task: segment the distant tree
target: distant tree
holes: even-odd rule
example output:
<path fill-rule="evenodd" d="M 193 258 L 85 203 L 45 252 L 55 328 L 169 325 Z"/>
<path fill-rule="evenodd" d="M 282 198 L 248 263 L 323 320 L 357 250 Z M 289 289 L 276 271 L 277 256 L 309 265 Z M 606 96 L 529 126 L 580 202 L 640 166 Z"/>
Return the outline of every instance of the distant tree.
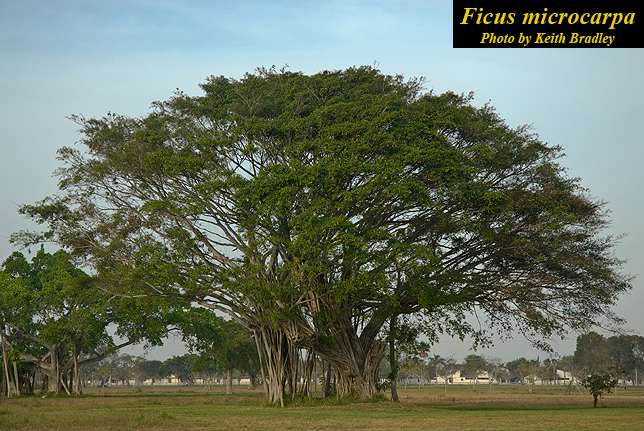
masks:
<path fill-rule="evenodd" d="M 520 368 L 523 368 L 523 372 L 528 383 L 528 389 L 529 393 L 532 393 L 533 386 L 538 377 L 540 373 L 542 368 L 539 359 L 530 360 L 520 366 Z"/>
<path fill-rule="evenodd" d="M 436 354 L 433 355 L 428 358 L 428 366 L 429 370 L 431 370 L 433 378 L 434 378 L 437 385 L 437 380 L 438 374 L 437 370 L 440 363 L 442 359 L 440 355 Z"/>
<path fill-rule="evenodd" d="M 115 355 L 109 355 L 108 357 L 98 362 L 98 366 L 94 372 L 94 376 L 100 380 L 100 386 L 104 387 L 105 385 L 111 386 L 112 382 L 112 378 L 113 374 L 116 374 L 116 365 L 113 359 Z"/>
<path fill-rule="evenodd" d="M 461 369 L 461 365 L 453 358 L 443 358 L 438 361 L 436 371 L 438 376 L 442 377 L 444 379 L 445 391 L 446 394 L 447 392 L 448 383 L 453 383 L 449 381 L 452 377 L 455 372 Z"/>
<path fill-rule="evenodd" d="M 197 354 L 186 354 L 181 356 L 174 356 L 168 359 L 159 367 L 158 372 L 161 376 L 166 377 L 173 376 L 188 385 L 192 387 L 195 383 L 194 379 L 195 375 L 193 368 L 193 365 L 199 357 Z"/>
<path fill-rule="evenodd" d="M 558 367 L 564 371 L 566 377 L 570 379 L 569 384 L 570 388 L 574 382 L 579 382 L 584 379 L 587 375 L 583 369 L 578 366 L 573 355 L 562 356 L 558 363 Z"/>
<path fill-rule="evenodd" d="M 18 351 L 32 350 L 28 343 L 14 339 L 12 344 L 9 340 L 11 331 L 7 323 L 8 321 L 23 327 L 31 323 L 30 297 L 21 280 L 13 277 L 4 271 L 0 271 L 0 343 L 2 359 L 1 367 L 1 386 L 0 394 L 6 396 L 12 396 L 12 386 L 14 395 L 20 395 L 20 387 L 21 377 L 17 370 L 20 357 L 15 357 Z"/>
<path fill-rule="evenodd" d="M 482 369 L 487 373 L 489 381 L 489 388 L 490 394 L 492 391 L 492 386 L 494 381 L 499 383 L 505 371 L 505 369 L 501 359 L 496 357 L 488 358 L 483 357 Z"/>
<path fill-rule="evenodd" d="M 221 368 L 227 371 L 227 384 L 226 393 L 232 393 L 232 380 L 233 370 L 248 371 L 257 369 L 257 347 L 251 331 L 233 320 L 223 322 L 221 328 L 223 329 L 225 336 L 224 342 L 220 348 L 216 349 L 210 353 L 215 359 Z M 294 386 L 296 382 L 288 383 Z M 295 388 L 293 386 L 293 393 Z"/>
<path fill-rule="evenodd" d="M 160 378 L 159 371 L 160 368 L 163 364 L 163 362 L 158 360 L 147 360 L 141 357 L 137 357 L 135 363 L 134 372 L 138 380 L 143 381 L 150 379 L 152 380 L 152 385 L 154 385 L 156 379 Z"/>
<path fill-rule="evenodd" d="M 563 371 L 567 373 L 571 372 L 571 371 L 573 367 L 573 356 L 571 355 L 565 355 L 567 356 L 562 356 L 557 362 L 557 367 Z"/>
<path fill-rule="evenodd" d="M 421 363 L 421 375 L 419 381 L 419 390 L 421 383 L 425 385 L 426 375 L 425 371 L 427 359 L 429 358 L 430 349 L 430 345 L 427 341 L 422 341 L 418 343 L 418 355 L 420 359 Z"/>
<path fill-rule="evenodd" d="M 420 357 L 407 354 L 403 354 L 402 358 L 399 362 L 399 368 L 401 376 L 404 376 L 404 388 L 406 391 L 409 381 L 409 379 L 416 376 L 419 380 L 422 372 L 422 362 Z"/>
<path fill-rule="evenodd" d="M 112 379 L 122 382 L 123 385 L 130 386 L 130 381 L 135 379 L 136 373 L 135 369 L 137 357 L 129 354 L 114 354 L 112 357 Z"/>
<path fill-rule="evenodd" d="M 198 352 L 201 358 L 198 366 L 208 365 L 210 360 L 214 360 L 218 368 L 224 371 L 227 375 L 226 394 L 232 394 L 232 378 L 234 370 L 248 372 L 253 383 L 260 368 L 257 345 L 253 332 L 234 320 L 224 320 L 215 315 L 212 311 L 202 308 L 194 308 L 185 315 L 190 324 L 183 324 L 184 339 L 192 351 Z"/>
<path fill-rule="evenodd" d="M 595 332 L 587 332 L 589 333 L 578 335 L 576 343 L 576 349 L 574 353 L 574 362 L 576 367 L 581 370 L 587 375 L 594 374 L 605 374 L 607 369 L 611 364 L 609 348 L 606 338 L 602 335 Z"/>
<path fill-rule="evenodd" d="M 538 360 L 528 360 L 523 357 L 509 362 L 505 365 L 513 377 L 523 384 L 528 384 L 528 390 L 530 394 L 532 391 L 532 387 L 540 371 L 540 364 Z"/>
<path fill-rule="evenodd" d="M 390 371 L 388 378 L 391 384 L 390 388 L 392 401 L 399 402 L 399 398 L 397 392 L 397 382 L 401 367 L 400 360 L 402 355 L 412 354 L 421 347 L 417 341 L 418 336 L 421 331 L 418 323 L 410 320 L 408 316 L 403 316 L 395 315 L 390 317 L 388 331 L 386 331 L 386 337 L 389 349 L 387 356 L 389 361 Z M 429 350 L 429 345 L 426 343 L 421 348 Z M 405 389 L 407 383 L 405 381 Z"/>
<path fill-rule="evenodd" d="M 580 380 L 591 374 L 603 375 L 608 374 L 623 380 L 625 385 L 628 376 L 634 381 L 638 380 L 638 370 L 644 369 L 644 337 L 633 335 L 618 334 L 607 338 L 595 332 L 578 335 L 576 348 L 573 358 L 574 371 Z"/>
<path fill-rule="evenodd" d="M 510 379 L 513 381 L 518 381 L 524 383 L 525 376 L 524 371 L 525 371 L 524 367 L 520 367 L 524 364 L 527 363 L 527 359 L 523 357 L 507 362 L 505 366 L 510 374 Z"/>
<path fill-rule="evenodd" d="M 471 380 L 473 380 L 473 389 L 475 389 L 478 379 L 480 372 L 485 369 L 485 361 L 484 357 L 480 355 L 470 354 L 465 357 L 463 367 L 463 373 Z"/>
<path fill-rule="evenodd" d="M 208 356 L 201 355 L 192 363 L 192 369 L 199 377 L 203 379 L 205 385 L 210 391 L 212 382 L 215 376 L 222 375 L 222 370 L 218 366 L 217 362 L 213 358 Z"/>
<path fill-rule="evenodd" d="M 626 370 L 627 374 L 636 385 L 641 378 L 642 371 L 644 373 L 644 337 L 636 335 L 626 335 L 622 334 L 620 335 L 612 336 L 607 339 L 607 346 L 612 366 L 621 366 Z"/>
<path fill-rule="evenodd" d="M 557 362 L 555 359 L 547 358 L 543 362 L 541 367 L 539 371 L 538 377 L 542 382 L 542 384 L 547 381 L 550 385 L 554 379 L 556 385 L 557 376 L 556 372 L 557 368 Z"/>
<path fill-rule="evenodd" d="M 389 347 L 388 356 L 390 371 L 388 377 L 391 387 L 390 385 L 391 398 L 393 402 L 400 402 L 397 390 L 397 383 L 400 365 L 399 362 L 399 353 L 396 348 L 396 343 L 397 321 L 398 317 L 395 315 L 390 317 L 389 322 L 389 330 L 387 335 L 388 347 Z"/>
<path fill-rule="evenodd" d="M 600 375 L 596 374 L 592 374 L 581 382 L 582 385 L 589 390 L 594 399 L 594 407 L 598 407 L 597 406 L 598 397 L 601 397 L 603 393 L 611 393 L 612 389 L 618 384 L 616 379 L 611 379 L 610 375 L 606 374 Z"/>
<path fill-rule="evenodd" d="M 611 379 L 615 379 L 619 384 L 620 379 L 624 382 L 624 386 L 626 386 L 626 378 L 629 374 L 628 370 L 623 366 L 619 364 L 613 364 L 607 367 L 607 372 Z M 617 397 L 617 384 L 614 392 Z"/>

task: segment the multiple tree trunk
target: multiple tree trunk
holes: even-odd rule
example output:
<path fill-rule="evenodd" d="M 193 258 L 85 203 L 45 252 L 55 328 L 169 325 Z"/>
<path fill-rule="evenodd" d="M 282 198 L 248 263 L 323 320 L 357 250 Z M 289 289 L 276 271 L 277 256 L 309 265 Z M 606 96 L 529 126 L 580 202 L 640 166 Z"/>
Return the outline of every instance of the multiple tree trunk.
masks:
<path fill-rule="evenodd" d="M 34 388 L 36 371 L 42 376 L 43 388 L 49 392 L 57 394 L 65 391 L 68 395 L 82 393 L 81 367 L 86 364 L 98 361 L 106 357 L 108 352 L 97 353 L 81 359 L 81 351 L 79 343 L 74 344 L 71 350 L 59 343 L 50 344 L 9 324 L 4 323 L 2 327 L 0 343 L 2 347 L 2 369 L 2 394 L 7 396 L 33 393 Z M 27 339 L 38 344 L 43 352 L 43 356 L 38 356 L 25 352 L 20 352 L 14 348 L 13 343 L 22 339 Z M 18 361 L 32 366 L 22 372 L 18 372 Z M 129 340 L 115 347 L 116 350 L 134 343 L 134 340 Z M 15 352 L 14 356 L 10 352 Z"/>
<path fill-rule="evenodd" d="M 337 342 L 330 345 L 306 348 L 302 346 L 303 341 L 299 339 L 299 345 L 294 342 L 280 329 L 261 327 L 254 330 L 260 356 L 262 378 L 269 403 L 279 402 L 283 406 L 286 398 L 300 396 L 311 397 L 317 390 L 318 361 L 322 363 L 322 393 L 324 397 L 331 395 L 333 388 L 338 396 L 353 395 L 362 399 L 372 397 L 377 391 L 379 365 L 385 353 L 386 343 L 379 340 L 371 343 L 371 347 L 367 350 L 358 349 L 358 352 L 351 350 L 352 341 L 350 336 L 336 338 Z M 304 383 L 298 388 L 298 383 L 301 379 Z"/>

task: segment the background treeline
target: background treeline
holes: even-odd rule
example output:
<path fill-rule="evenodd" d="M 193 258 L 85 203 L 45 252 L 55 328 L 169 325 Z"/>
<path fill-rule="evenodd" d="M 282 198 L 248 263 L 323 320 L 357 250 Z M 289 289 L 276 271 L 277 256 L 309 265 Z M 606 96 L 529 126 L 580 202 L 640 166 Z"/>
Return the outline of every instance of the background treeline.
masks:
<path fill-rule="evenodd" d="M 643 379 L 642 374 L 644 370 L 644 337 L 637 335 L 617 335 L 606 337 L 595 332 L 578 335 L 574 354 L 557 358 L 537 359 L 520 358 L 504 363 L 501 359 L 482 355 L 472 354 L 465 357 L 463 362 L 458 362 L 453 358 L 445 358 L 438 355 L 430 355 L 427 344 L 417 343 L 418 348 L 410 348 L 398 353 L 398 381 L 407 384 L 411 379 L 418 384 L 434 381 L 449 382 L 449 378 L 460 370 L 460 377 L 476 383 L 481 375 L 485 376 L 484 382 L 495 383 L 520 383 L 530 385 L 537 381 L 546 384 L 568 383 L 572 380 L 580 382 L 591 374 L 608 375 L 624 384 L 641 384 Z M 387 363 L 383 363 L 382 376 L 390 371 Z M 556 374 L 558 369 L 566 373 L 566 380 Z"/>
<path fill-rule="evenodd" d="M 591 374 L 612 374 L 625 385 L 641 384 L 644 367 L 644 337 L 632 335 L 619 335 L 606 338 L 600 334 L 592 332 L 577 337 L 577 348 L 574 354 L 556 359 L 549 358 L 545 360 L 520 358 L 504 363 L 498 358 L 474 354 L 467 355 L 462 362 L 429 353 L 424 343 L 420 343 L 420 351 L 399 352 L 399 366 L 398 383 L 408 387 L 447 382 L 451 385 L 450 377 L 460 370 L 460 376 L 475 384 L 525 384 L 530 386 L 537 382 L 549 385 L 569 383 L 571 377 L 579 382 Z M 99 361 L 89 363 L 81 367 L 81 380 L 84 385 L 109 386 L 114 385 L 131 386 L 142 385 L 175 384 L 192 386 L 196 384 L 208 386 L 224 379 L 228 385 L 235 379 L 247 378 L 253 390 L 260 382 L 252 338 L 248 335 L 244 341 L 242 337 L 234 344 L 222 345 L 214 351 L 187 354 L 163 360 L 148 360 L 143 357 L 114 353 Z M 314 367 L 314 373 L 320 392 L 324 386 L 324 363 L 318 360 Z M 381 379 L 388 379 L 391 370 L 384 361 L 379 374 Z M 240 358 L 235 364 L 226 359 L 226 355 Z M 567 380 L 556 374 L 558 370 L 565 371 Z M 301 354 L 300 359 L 306 365 L 305 356 Z M 333 376 L 329 390 L 333 391 Z"/>

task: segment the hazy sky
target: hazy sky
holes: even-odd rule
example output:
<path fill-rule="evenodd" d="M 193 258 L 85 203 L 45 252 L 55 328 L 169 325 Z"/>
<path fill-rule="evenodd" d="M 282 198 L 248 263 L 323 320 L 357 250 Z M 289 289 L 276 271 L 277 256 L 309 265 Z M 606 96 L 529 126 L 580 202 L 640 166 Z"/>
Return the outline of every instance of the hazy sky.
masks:
<path fill-rule="evenodd" d="M 385 73 L 427 77 L 427 90 L 475 93 L 474 103 L 479 106 L 489 101 L 511 127 L 530 123 L 543 141 L 564 146 L 566 156 L 560 161 L 594 196 L 607 201 L 613 222 L 610 234 L 628 233 L 615 253 L 627 261 L 625 273 L 639 274 L 644 263 L 644 228 L 641 219 L 644 209 L 644 152 L 642 143 L 644 116 L 644 49 L 452 49 L 452 1 L 300 1 L 60 0 L 0 0 L 0 262 L 15 250 L 6 240 L 13 231 L 38 228 L 17 213 L 17 204 L 34 202 L 56 192 L 56 149 L 78 141 L 77 126 L 65 117 L 76 113 L 88 117 L 104 116 L 109 111 L 130 116 L 146 115 L 152 101 L 168 99 L 176 88 L 197 96 L 200 92 L 197 85 L 213 74 L 238 78 L 260 66 L 285 66 L 307 74 L 362 65 L 377 65 Z M 644 335 L 644 281 L 638 277 L 630 294 L 623 296 L 615 311 L 629 321 L 626 327 Z M 507 360 L 538 355 L 521 338 L 479 352 Z M 434 347 L 433 353 L 462 359 L 468 352 L 469 344 L 447 339 Z M 166 350 L 154 349 L 147 357 L 163 359 L 182 352 L 172 343 Z M 574 337 L 555 346 L 563 356 L 574 352 Z"/>

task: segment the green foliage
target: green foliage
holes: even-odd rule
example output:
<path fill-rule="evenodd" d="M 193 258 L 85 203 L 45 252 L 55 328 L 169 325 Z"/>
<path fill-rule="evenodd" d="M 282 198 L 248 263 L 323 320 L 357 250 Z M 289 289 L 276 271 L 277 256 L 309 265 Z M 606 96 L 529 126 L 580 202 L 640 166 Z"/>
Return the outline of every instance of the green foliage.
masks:
<path fill-rule="evenodd" d="M 221 338 L 215 343 L 211 344 L 209 349 L 202 352 L 202 358 L 213 358 L 222 370 L 228 370 L 237 369 L 241 371 L 258 370 L 257 346 L 253 337 L 249 330 L 233 320 L 221 322 L 219 328 L 222 334 Z"/>
<path fill-rule="evenodd" d="M 190 350 L 199 354 L 190 365 L 193 370 L 207 372 L 226 371 L 235 369 L 253 374 L 259 370 L 259 359 L 257 355 L 257 347 L 252 332 L 245 327 L 233 320 L 225 320 L 218 316 L 211 310 L 201 307 L 194 307 L 180 313 L 175 313 L 174 323 L 180 328 L 185 344 Z"/>
<path fill-rule="evenodd" d="M 616 387 L 618 382 L 617 380 L 611 378 L 611 376 L 607 374 L 601 375 L 596 374 L 592 374 L 581 382 L 582 385 L 589 390 L 591 394 L 594 398 L 594 407 L 597 407 L 597 401 L 598 397 L 601 397 L 603 393 L 611 393 L 612 389 Z"/>
<path fill-rule="evenodd" d="M 146 341 L 151 345 L 157 345 L 168 332 L 165 314 L 170 310 L 160 302 L 143 301 L 139 298 L 114 297 L 101 288 L 101 283 L 74 265 L 72 258 L 67 252 L 60 250 L 52 254 L 40 249 L 29 262 L 22 253 L 15 252 L 3 263 L 0 275 L 0 322 L 11 329 L 5 341 L 15 355 L 22 361 L 36 367 L 49 381 L 51 391 L 56 392 L 61 389 L 58 381 L 73 369 L 77 371 L 82 365 L 101 360 L 122 346 Z M 116 344 L 111 334 L 112 327 L 125 341 Z M 80 387 L 76 381 L 76 390 L 80 392 Z"/>
<path fill-rule="evenodd" d="M 629 377 L 635 382 L 637 371 L 644 369 L 644 337 L 636 335 L 615 335 L 607 338 L 595 332 L 578 335 L 576 348 L 573 358 L 573 366 L 584 375 L 593 374 L 609 374 L 614 377 L 624 378 Z"/>
<path fill-rule="evenodd" d="M 160 360 L 146 360 L 142 358 L 138 358 L 135 362 L 135 372 L 139 380 L 153 379 L 161 377 L 162 370 L 161 368 L 163 364 Z"/>
<path fill-rule="evenodd" d="M 639 376 L 635 370 L 644 370 L 644 337 L 637 335 L 620 335 L 610 336 L 607 341 L 611 364 L 622 367 L 628 373 L 634 382 Z"/>
<path fill-rule="evenodd" d="M 111 321 L 105 320 L 105 314 L 98 311 L 107 300 L 107 295 L 92 285 L 90 277 L 72 265 L 67 254 L 61 250 L 52 255 L 40 249 L 29 264 L 21 253 L 13 253 L 3 264 L 5 278 L 0 290 L 3 300 L 0 309 L 2 320 L 12 326 L 16 338 L 27 342 L 27 334 L 37 336 L 40 342 L 48 344 L 75 344 L 88 351 L 104 345 L 108 340 L 106 328 Z"/>
<path fill-rule="evenodd" d="M 156 373 L 161 377 L 167 377 L 172 375 L 190 385 L 194 385 L 194 374 L 193 365 L 198 359 L 198 355 L 194 354 L 188 354 L 180 356 L 174 356 L 163 362 L 163 364 L 157 369 Z"/>
<path fill-rule="evenodd" d="M 582 370 L 587 374 L 598 374 L 606 370 L 610 363 L 607 341 L 602 335 L 595 332 L 588 333 L 577 336 L 576 348 L 574 355 L 574 363 L 577 368 Z"/>
<path fill-rule="evenodd" d="M 538 360 L 529 360 L 523 357 L 509 362 L 506 365 L 507 370 L 509 371 L 511 380 L 517 381 L 523 384 L 528 383 L 530 393 L 532 390 L 532 385 L 538 376 L 541 370 L 541 365 Z"/>
<path fill-rule="evenodd" d="M 485 368 L 485 359 L 480 355 L 471 354 L 464 357 L 463 374 L 471 379 L 476 379 L 482 370 L 483 371 Z"/>

